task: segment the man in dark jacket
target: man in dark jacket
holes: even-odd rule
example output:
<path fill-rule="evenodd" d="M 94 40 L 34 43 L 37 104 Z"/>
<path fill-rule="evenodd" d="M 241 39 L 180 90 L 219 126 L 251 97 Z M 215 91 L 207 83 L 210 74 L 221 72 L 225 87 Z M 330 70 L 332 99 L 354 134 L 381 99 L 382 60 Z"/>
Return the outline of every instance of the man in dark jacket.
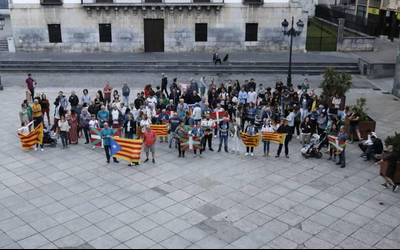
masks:
<path fill-rule="evenodd" d="M 71 110 L 76 110 L 77 107 L 79 103 L 79 99 L 74 90 L 73 92 L 72 90 L 71 95 L 69 98 L 69 102 L 71 106 Z"/>
<path fill-rule="evenodd" d="M 168 84 L 168 80 L 167 76 L 163 73 L 162 72 L 161 87 L 161 93 L 165 92 L 166 96 L 169 97 L 168 90 L 167 91 Z"/>
<path fill-rule="evenodd" d="M 133 139 L 135 134 L 136 134 L 136 130 L 137 126 L 136 121 L 134 121 L 133 117 L 130 113 L 128 116 L 128 118 L 125 122 L 123 127 L 124 129 L 124 133 L 126 138 L 131 139 Z"/>
<path fill-rule="evenodd" d="M 279 127 L 277 131 L 277 133 L 283 134 L 287 134 L 286 135 L 284 143 L 285 149 L 285 154 L 286 158 L 289 158 L 289 142 L 291 141 L 292 137 L 291 130 L 289 126 L 288 125 L 288 121 L 285 119 L 281 121 L 281 125 Z M 283 147 L 283 144 L 280 144 L 278 150 L 276 157 L 277 158 L 279 158 Z"/>

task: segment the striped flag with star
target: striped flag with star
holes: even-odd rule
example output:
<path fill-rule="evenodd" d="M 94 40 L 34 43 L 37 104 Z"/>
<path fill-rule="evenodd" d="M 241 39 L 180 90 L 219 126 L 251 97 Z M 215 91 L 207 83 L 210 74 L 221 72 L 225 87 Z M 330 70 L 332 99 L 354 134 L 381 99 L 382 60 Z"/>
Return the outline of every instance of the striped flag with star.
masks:
<path fill-rule="evenodd" d="M 122 138 L 118 136 L 115 136 L 111 142 L 111 151 L 112 155 L 118 159 L 121 159 L 126 161 L 130 163 L 140 163 L 143 140 L 139 139 L 130 139 Z"/>
<path fill-rule="evenodd" d="M 241 131 L 240 136 L 242 140 L 242 141 L 246 147 L 258 147 L 260 143 L 260 134 L 257 134 L 252 136 L 247 134 L 247 133 L 242 132 Z"/>
<path fill-rule="evenodd" d="M 102 129 L 100 128 L 91 128 L 90 131 L 90 141 L 92 145 L 98 148 L 102 148 L 102 140 L 101 133 Z M 113 129 L 114 131 L 114 136 L 121 136 L 122 130 L 119 128 Z"/>

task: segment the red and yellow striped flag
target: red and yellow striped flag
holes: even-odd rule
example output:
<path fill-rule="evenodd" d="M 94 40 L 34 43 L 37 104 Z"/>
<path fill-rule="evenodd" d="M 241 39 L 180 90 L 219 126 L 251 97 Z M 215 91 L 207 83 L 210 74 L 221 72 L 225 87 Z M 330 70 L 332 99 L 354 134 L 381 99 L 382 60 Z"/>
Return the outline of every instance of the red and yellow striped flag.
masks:
<path fill-rule="evenodd" d="M 120 145 L 121 149 L 119 152 L 114 155 L 113 156 L 119 159 L 125 160 L 129 162 L 130 163 L 138 163 L 140 162 L 143 140 L 127 139 L 119 137 L 113 137 L 113 138 L 118 145 Z"/>
<path fill-rule="evenodd" d="M 43 125 L 42 123 L 39 125 L 27 134 L 23 134 L 22 129 L 19 130 L 18 134 L 19 140 L 20 138 L 21 145 L 24 150 L 28 150 L 33 148 L 36 144 L 42 144 L 43 140 Z M 29 129 L 29 125 L 25 128 Z"/>
<path fill-rule="evenodd" d="M 242 132 L 241 131 L 240 136 L 243 142 L 246 147 L 258 147 L 260 142 L 260 134 L 257 134 L 252 136 Z"/>
<path fill-rule="evenodd" d="M 151 124 L 151 126 L 150 126 L 152 131 L 154 131 L 157 136 L 165 137 L 168 136 L 168 124 L 161 124 L 159 125 L 155 124 Z"/>
<path fill-rule="evenodd" d="M 277 133 L 273 132 L 263 132 L 262 135 L 262 139 L 265 141 L 270 141 L 279 144 L 284 144 L 286 136 L 286 134 Z"/>

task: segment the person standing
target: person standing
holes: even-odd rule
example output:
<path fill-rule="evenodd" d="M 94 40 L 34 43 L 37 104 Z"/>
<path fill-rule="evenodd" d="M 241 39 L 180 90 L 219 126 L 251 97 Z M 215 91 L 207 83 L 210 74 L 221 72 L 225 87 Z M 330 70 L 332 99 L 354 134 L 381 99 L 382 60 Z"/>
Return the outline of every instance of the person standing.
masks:
<path fill-rule="evenodd" d="M 261 132 L 264 133 L 264 132 L 269 133 L 273 133 L 277 130 L 276 129 L 272 123 L 273 122 L 269 119 L 264 119 L 264 123 L 261 129 Z M 270 153 L 270 141 L 268 140 L 263 140 L 264 148 L 264 157 L 270 156 L 269 151 Z"/>
<path fill-rule="evenodd" d="M 86 141 L 85 144 L 89 144 L 90 140 L 89 122 L 91 121 L 91 115 L 88 111 L 88 108 L 86 107 L 84 107 L 80 115 L 80 126 L 82 129 L 83 130 Z"/>
<path fill-rule="evenodd" d="M 71 110 L 76 110 L 79 104 L 79 99 L 74 90 L 73 92 L 72 90 L 71 95 L 69 98 L 69 102 L 71 106 Z"/>
<path fill-rule="evenodd" d="M 200 148 L 199 152 L 201 157 L 203 150 L 201 141 L 202 143 L 204 135 L 204 130 L 202 128 L 199 123 L 195 122 L 194 124 L 194 128 L 192 129 L 191 134 L 192 136 L 198 138 L 200 143 L 200 144 L 198 148 Z M 197 149 L 195 145 L 194 148 L 194 157 L 197 157 Z"/>
<path fill-rule="evenodd" d="M 103 90 L 104 96 L 104 104 L 110 104 L 111 102 L 111 97 L 112 89 L 114 89 L 110 86 L 109 82 L 106 82 L 106 84 Z"/>
<path fill-rule="evenodd" d="M 21 126 L 26 126 L 30 121 L 27 105 L 26 103 L 22 103 L 21 105 L 21 109 L 19 113 L 20 123 L 21 121 Z"/>
<path fill-rule="evenodd" d="M 103 105 L 102 104 L 101 109 L 97 114 L 97 118 L 100 124 L 100 127 L 103 127 L 104 123 L 109 121 L 109 111 L 107 111 L 105 106 Z"/>
<path fill-rule="evenodd" d="M 37 82 L 33 79 L 31 74 L 29 72 L 28 77 L 25 82 L 26 82 L 27 87 L 30 92 L 32 100 L 32 102 L 34 102 L 35 94 L 34 96 L 35 92 L 35 87 L 37 86 Z"/>
<path fill-rule="evenodd" d="M 163 73 L 162 72 L 161 87 L 161 93 L 164 93 L 165 91 L 166 97 L 169 97 L 168 90 L 168 80 L 167 76 Z"/>
<path fill-rule="evenodd" d="M 70 132 L 69 134 L 70 144 L 78 144 L 78 140 L 79 138 L 78 134 L 79 120 L 78 114 L 73 110 L 72 109 L 69 121 L 70 123 Z"/>
<path fill-rule="evenodd" d="M 210 151 L 214 151 L 212 147 L 213 131 L 215 124 L 214 120 L 210 119 L 210 115 L 208 114 L 206 114 L 206 118 L 202 120 L 201 125 L 205 133 L 203 141 L 203 145 L 202 147 L 204 151 L 206 148 L 207 143 L 208 143 L 208 147 Z"/>
<path fill-rule="evenodd" d="M 169 121 L 170 125 L 170 129 L 169 148 L 173 147 L 172 146 L 172 142 L 175 138 L 175 132 L 177 128 L 181 122 L 181 120 L 176 112 L 172 112 L 172 114 Z"/>
<path fill-rule="evenodd" d="M 183 121 L 181 121 L 179 125 L 176 129 L 174 135 L 175 133 L 175 137 L 178 148 L 179 156 L 177 157 L 182 158 L 180 157 L 185 158 L 185 149 L 181 147 L 183 146 L 181 144 L 183 140 L 183 139 L 188 137 L 188 134 L 184 127 L 185 125 Z"/>
<path fill-rule="evenodd" d="M 143 134 L 143 138 L 144 150 L 146 154 L 146 160 L 143 162 L 145 163 L 149 161 L 149 154 L 151 151 L 152 155 L 152 163 L 155 164 L 155 144 L 157 136 L 156 136 L 155 132 L 151 130 L 150 126 L 146 126 L 145 131 Z"/>
<path fill-rule="evenodd" d="M 132 114 L 128 114 L 128 118 L 125 122 L 123 127 L 124 131 L 125 137 L 129 139 L 134 139 L 134 134 L 135 136 L 136 132 L 137 125 L 133 118 L 133 116 Z"/>
<path fill-rule="evenodd" d="M 60 119 L 59 121 L 58 119 L 58 131 L 62 142 L 63 148 L 63 149 L 68 148 L 68 134 L 70 130 L 70 126 L 68 121 L 65 118 L 65 116 L 61 116 Z"/>
<path fill-rule="evenodd" d="M 257 128 L 256 128 L 254 123 L 252 120 L 245 130 L 246 134 L 250 136 L 255 136 L 258 132 Z M 250 154 L 253 158 L 254 154 L 254 147 L 246 147 L 246 154 L 244 155 L 249 156 Z"/>
<path fill-rule="evenodd" d="M 85 89 L 83 91 L 83 96 L 81 98 L 81 102 L 82 106 L 86 106 L 88 107 L 91 103 L 91 98 L 88 93 L 88 91 L 89 90 Z"/>
<path fill-rule="evenodd" d="M 104 127 L 101 132 L 101 137 L 103 140 L 104 149 L 106 154 L 107 163 L 109 164 L 110 163 L 111 153 L 111 140 L 114 134 L 114 130 L 111 128 L 109 126 L 108 122 L 104 122 Z M 114 163 L 119 163 L 119 162 L 114 156 L 113 159 Z"/>
<path fill-rule="evenodd" d="M 42 93 L 41 96 L 40 103 L 43 115 L 43 122 L 44 120 L 44 116 L 46 115 L 48 121 L 48 125 L 50 128 L 51 124 L 50 117 L 49 111 L 50 113 L 50 105 L 49 101 L 44 93 Z"/>
<path fill-rule="evenodd" d="M 220 152 L 222 147 L 222 144 L 224 144 L 224 149 L 227 154 L 228 152 L 228 145 L 229 127 L 229 119 L 228 117 L 224 117 L 224 118 L 219 124 L 219 136 L 220 140 L 218 152 Z"/>
<path fill-rule="evenodd" d="M 125 106 L 129 107 L 129 103 L 130 89 L 127 83 L 124 83 L 122 90 L 123 101 L 125 105 Z"/>
<path fill-rule="evenodd" d="M 286 135 L 284 143 L 285 149 L 285 154 L 286 158 L 289 158 L 289 143 L 291 140 L 292 135 L 291 133 L 291 129 L 288 125 L 288 121 L 286 119 L 282 121 L 281 120 L 281 124 L 277 130 L 278 133 L 282 134 L 286 134 Z M 277 158 L 279 158 L 282 151 L 283 145 L 284 144 L 280 144 L 278 150 L 276 157 Z"/>
<path fill-rule="evenodd" d="M 341 166 L 341 168 L 345 168 L 346 166 L 346 157 L 345 153 L 346 149 L 346 141 L 348 140 L 348 136 L 346 132 L 345 131 L 345 127 L 341 125 L 339 133 L 337 137 L 337 138 L 339 145 L 341 148 L 342 149 L 339 155 L 339 161 L 335 164 Z"/>

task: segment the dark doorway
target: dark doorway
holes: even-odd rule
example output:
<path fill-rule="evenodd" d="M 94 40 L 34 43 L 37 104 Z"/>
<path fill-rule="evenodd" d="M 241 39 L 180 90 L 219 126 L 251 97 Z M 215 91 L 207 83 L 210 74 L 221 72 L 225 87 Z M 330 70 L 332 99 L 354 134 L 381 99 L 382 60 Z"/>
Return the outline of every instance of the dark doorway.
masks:
<path fill-rule="evenodd" d="M 162 19 L 144 19 L 144 42 L 145 52 L 164 52 L 164 20 Z"/>

